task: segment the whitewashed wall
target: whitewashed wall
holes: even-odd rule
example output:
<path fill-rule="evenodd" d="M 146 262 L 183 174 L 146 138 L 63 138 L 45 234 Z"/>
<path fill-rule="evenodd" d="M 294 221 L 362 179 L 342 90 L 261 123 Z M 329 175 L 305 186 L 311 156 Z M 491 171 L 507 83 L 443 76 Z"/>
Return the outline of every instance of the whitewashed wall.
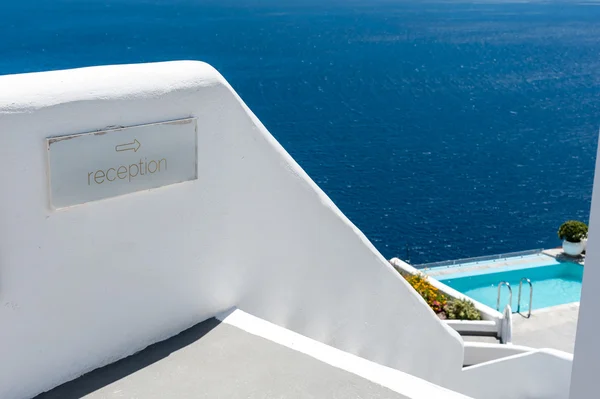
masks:
<path fill-rule="evenodd" d="M 564 352 L 547 349 L 515 355 L 465 368 L 462 373 L 461 377 L 452 381 L 449 386 L 466 395 L 479 399 L 568 399 L 571 375 L 572 355 Z M 593 395 L 587 398 L 593 398 L 598 397 Z"/>
<path fill-rule="evenodd" d="M 600 329 L 600 319 L 598 310 L 600 306 L 600 295 L 598 295 L 598 288 L 600 284 L 600 159 L 600 148 L 597 154 L 589 228 L 589 236 L 587 244 L 581 299 L 575 345 L 574 356 L 573 373 L 570 394 L 570 399 L 585 399 L 598 397 L 598 370 L 600 370 L 600 341 L 597 334 Z"/>
<path fill-rule="evenodd" d="M 500 344 L 484 342 L 464 342 L 464 366 L 471 366 L 501 359 L 507 357 L 530 352 L 537 351 L 531 347 L 509 344 Z"/>
<path fill-rule="evenodd" d="M 196 61 L 126 66 L 117 66 L 0 77 L 0 354 L 0 399 L 28 397 L 139 350 L 233 306 L 274 323 L 349 352 L 438 383 L 450 380 L 462 365 L 462 342 L 457 333 L 444 326 L 364 237 L 284 151 L 218 73 L 208 65 Z M 45 137 L 189 117 L 197 117 L 199 130 L 198 180 L 55 211 L 49 208 Z"/>

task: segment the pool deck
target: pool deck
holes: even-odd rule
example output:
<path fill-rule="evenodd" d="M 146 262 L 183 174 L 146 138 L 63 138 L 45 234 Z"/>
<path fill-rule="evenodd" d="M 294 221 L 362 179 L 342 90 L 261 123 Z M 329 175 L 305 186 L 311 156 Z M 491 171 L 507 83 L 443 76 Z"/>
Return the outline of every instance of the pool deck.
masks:
<path fill-rule="evenodd" d="M 561 350 L 570 353 L 574 352 L 575 339 L 579 310 L 579 302 L 575 303 L 534 310 L 530 318 L 528 319 L 518 314 L 513 314 L 513 331 L 512 340 L 514 345 L 522 345 L 537 348 L 551 348 Z"/>
<path fill-rule="evenodd" d="M 562 251 L 548 250 L 536 254 L 516 257 L 465 263 L 460 263 L 450 266 L 445 266 L 423 269 L 426 274 L 437 279 L 446 279 L 458 276 L 464 277 L 465 276 L 477 275 L 490 273 L 497 269 L 502 269 L 502 271 L 515 270 L 557 263 L 565 261 L 582 264 L 584 258 L 574 258 L 562 256 Z"/>
<path fill-rule="evenodd" d="M 585 261 L 585 254 L 583 254 L 577 257 L 571 257 L 567 255 L 565 255 L 562 249 L 563 248 L 556 248 L 552 249 L 549 249 L 542 252 L 543 254 L 551 256 L 560 261 L 567 261 L 577 263 L 583 265 Z"/>
<path fill-rule="evenodd" d="M 570 353 L 574 353 L 574 349 L 579 308 L 579 303 L 572 303 L 532 311 L 532 316 L 528 319 L 518 314 L 513 314 L 513 323 L 512 344 L 526 346 L 538 349 L 548 348 L 555 349 Z M 499 343 L 498 339 L 491 337 L 485 337 L 463 336 L 464 341 L 469 342 L 476 342 Z"/>
<path fill-rule="evenodd" d="M 476 261 L 429 268 L 426 267 L 422 269 L 429 276 L 439 279 L 446 279 L 458 274 L 462 276 L 488 273 L 495 269 L 511 270 L 532 267 L 550 263 L 564 262 L 566 261 L 583 265 L 585 260 L 585 254 L 578 257 L 571 257 L 564 255 L 562 248 L 556 248 L 541 251 L 537 253 L 511 257 L 494 259 L 485 259 L 480 261 Z"/>

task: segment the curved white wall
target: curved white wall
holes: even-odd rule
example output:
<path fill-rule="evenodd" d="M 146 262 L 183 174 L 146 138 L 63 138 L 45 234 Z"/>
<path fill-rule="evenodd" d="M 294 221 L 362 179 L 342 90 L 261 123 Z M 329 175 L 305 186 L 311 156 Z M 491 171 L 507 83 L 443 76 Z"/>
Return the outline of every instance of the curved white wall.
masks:
<path fill-rule="evenodd" d="M 233 306 L 307 336 L 368 359 L 443 384 L 459 372 L 462 362 L 462 342 L 457 333 L 444 326 L 388 263 L 285 152 L 218 73 L 208 65 L 197 62 L 168 63 L 105 67 L 0 77 L 0 246 L 0 398 L 7 399 L 30 396 L 139 350 Z M 54 211 L 49 208 L 45 137 L 189 117 L 198 117 L 198 180 Z"/>

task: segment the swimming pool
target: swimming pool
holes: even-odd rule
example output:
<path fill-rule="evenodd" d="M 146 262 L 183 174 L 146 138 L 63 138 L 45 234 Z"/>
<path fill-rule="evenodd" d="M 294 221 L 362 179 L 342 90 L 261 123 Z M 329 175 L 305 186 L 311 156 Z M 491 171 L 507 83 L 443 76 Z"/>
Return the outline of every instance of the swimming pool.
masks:
<path fill-rule="evenodd" d="M 496 309 L 499 283 L 505 281 L 509 283 L 513 292 L 511 307 L 513 311 L 517 310 L 518 293 L 519 283 L 523 277 L 531 280 L 533 288 L 533 297 L 531 309 L 537 309 L 579 301 L 583 274 L 583 266 L 577 263 L 553 261 L 549 264 L 525 266 L 475 269 L 465 273 L 460 272 L 436 276 L 439 281 L 479 302 Z M 529 285 L 524 281 L 521 302 L 521 312 L 529 310 Z M 502 287 L 500 310 L 509 302 L 509 293 L 507 287 Z"/>

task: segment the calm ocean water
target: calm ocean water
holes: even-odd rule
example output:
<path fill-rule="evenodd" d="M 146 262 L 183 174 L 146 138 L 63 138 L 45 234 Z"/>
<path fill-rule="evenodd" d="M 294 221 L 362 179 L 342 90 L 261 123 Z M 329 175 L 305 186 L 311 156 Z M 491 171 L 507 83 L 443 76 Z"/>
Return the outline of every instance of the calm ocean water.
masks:
<path fill-rule="evenodd" d="M 405 257 L 407 244 L 414 263 L 560 245 L 555 233 L 562 220 L 573 218 L 588 221 L 600 112 L 600 5 L 567 3 L 415 2 L 369 0 L 355 1 L 322 1 L 82 0 L 0 1 L 0 74 L 17 73 L 104 64 L 190 59 L 206 60 L 220 70 L 277 139 L 386 257 Z"/>

